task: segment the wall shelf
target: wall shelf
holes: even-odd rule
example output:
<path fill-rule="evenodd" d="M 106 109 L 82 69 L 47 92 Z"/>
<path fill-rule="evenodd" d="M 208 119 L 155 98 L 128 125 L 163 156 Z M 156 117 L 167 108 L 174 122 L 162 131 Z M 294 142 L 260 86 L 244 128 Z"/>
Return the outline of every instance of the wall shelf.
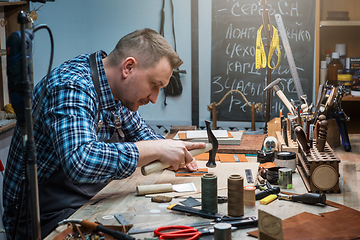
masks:
<path fill-rule="evenodd" d="M 346 21 L 334 21 L 326 20 L 324 21 L 320 21 L 320 27 L 325 27 L 330 26 L 328 27 L 335 26 L 360 26 L 360 20 Z"/>
<path fill-rule="evenodd" d="M 347 102 L 356 101 L 360 101 L 360 97 L 357 96 L 347 95 L 343 97 L 342 100 L 343 101 L 349 101 Z"/>
<path fill-rule="evenodd" d="M 0 2 L 0 7 L 3 6 L 8 6 L 21 5 L 25 5 L 29 3 L 26 1 L 16 1 L 14 2 Z"/>

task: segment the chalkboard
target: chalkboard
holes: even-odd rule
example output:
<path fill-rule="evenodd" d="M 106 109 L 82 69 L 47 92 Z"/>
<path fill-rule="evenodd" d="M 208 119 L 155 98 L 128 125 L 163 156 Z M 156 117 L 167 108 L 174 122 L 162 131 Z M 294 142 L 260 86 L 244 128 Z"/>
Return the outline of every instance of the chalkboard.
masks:
<path fill-rule="evenodd" d="M 262 24 L 261 6 L 258 0 L 212 0 L 212 27 L 211 80 L 211 102 L 219 103 L 229 91 L 235 89 L 241 91 L 250 103 L 262 103 L 264 108 L 263 90 L 266 86 L 267 68 L 257 70 L 255 66 L 255 52 L 257 31 Z M 274 15 L 281 14 L 297 69 L 303 90 L 311 103 L 313 92 L 315 21 L 315 0 L 267 0 L 271 23 L 277 30 L 278 28 Z M 251 121 L 251 107 L 247 105 L 242 96 L 237 92 L 231 92 L 217 108 L 217 117 L 219 121 Z M 279 68 L 271 70 L 271 81 L 281 78 L 279 86 L 288 99 L 299 100 L 296 91 L 290 71 L 289 66 L 279 33 L 281 56 Z M 273 92 L 271 108 L 271 118 L 278 116 L 281 108 L 284 114 L 288 112 L 282 101 Z M 276 65 L 278 57 L 275 51 L 271 61 L 271 67 Z M 262 114 L 256 113 L 256 121 L 264 121 Z M 267 42 L 262 31 L 263 44 Z"/>

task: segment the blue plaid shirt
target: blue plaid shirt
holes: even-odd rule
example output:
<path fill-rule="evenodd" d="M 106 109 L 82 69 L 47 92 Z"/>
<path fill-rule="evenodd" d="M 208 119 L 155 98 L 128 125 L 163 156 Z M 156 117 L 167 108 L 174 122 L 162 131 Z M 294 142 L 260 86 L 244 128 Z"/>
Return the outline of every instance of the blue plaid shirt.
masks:
<path fill-rule="evenodd" d="M 99 133 L 95 134 L 98 121 L 98 98 L 92 81 L 89 63 L 89 54 L 79 56 L 62 64 L 53 70 L 49 79 L 45 96 L 34 126 L 34 136 L 36 144 L 38 182 L 43 183 L 57 168 L 62 167 L 66 175 L 71 181 L 79 183 L 102 183 L 114 179 L 120 179 L 128 177 L 136 170 L 139 154 L 134 142 L 142 140 L 164 139 L 145 124 L 138 112 L 133 112 L 126 108 L 119 102 L 115 101 L 106 77 L 100 50 L 96 55 L 101 95 L 100 100 L 101 118 L 104 123 Z M 3 204 L 5 212 L 10 206 L 17 204 L 19 199 L 22 167 L 23 147 L 23 141 L 18 127 L 15 128 L 11 144 L 5 172 L 3 192 Z M 119 143 L 108 143 L 100 142 L 99 139 L 110 139 L 115 130 L 114 121 L 114 114 L 119 115 L 122 125 L 122 129 L 125 135 L 125 142 Z M 45 78 L 36 85 L 33 94 L 33 110 L 38 103 L 41 91 L 44 86 Z M 4 225 L 7 226 L 7 220 L 4 214 Z"/>

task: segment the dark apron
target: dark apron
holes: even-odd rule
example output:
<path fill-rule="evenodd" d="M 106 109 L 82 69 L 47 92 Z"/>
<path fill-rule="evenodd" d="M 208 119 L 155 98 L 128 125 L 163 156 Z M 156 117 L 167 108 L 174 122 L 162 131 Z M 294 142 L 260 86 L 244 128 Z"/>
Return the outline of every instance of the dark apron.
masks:
<path fill-rule="evenodd" d="M 96 183 L 92 184 L 82 183 L 80 184 L 74 183 L 67 178 L 61 166 L 51 175 L 51 176 L 42 183 L 39 184 L 39 200 L 40 210 L 41 232 L 41 238 L 45 238 L 49 234 L 57 227 L 58 222 L 69 217 L 77 210 L 86 203 L 103 188 L 108 184 L 106 183 Z M 99 102 L 97 134 L 99 131 L 103 123 L 100 118 L 100 88 L 96 65 L 95 55 L 93 53 L 90 57 L 90 64 L 94 85 L 98 95 Z M 100 141 L 109 143 L 120 142 L 124 141 L 124 134 L 121 128 L 120 118 L 115 114 L 115 121 L 114 125 L 116 130 L 110 139 Z M 18 231 L 18 239 L 31 239 L 31 229 L 27 234 L 26 229 L 30 223 L 26 221 L 25 211 L 22 211 Z M 15 223 L 16 207 L 8 211 L 7 214 L 14 224 Z"/>

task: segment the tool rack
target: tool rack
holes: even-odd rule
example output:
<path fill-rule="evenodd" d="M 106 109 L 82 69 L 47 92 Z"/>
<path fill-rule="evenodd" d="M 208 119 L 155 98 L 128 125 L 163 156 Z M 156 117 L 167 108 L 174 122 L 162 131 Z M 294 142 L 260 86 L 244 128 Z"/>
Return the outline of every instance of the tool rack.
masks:
<path fill-rule="evenodd" d="M 312 193 L 340 193 L 339 182 L 339 166 L 340 160 L 334 153 L 330 146 L 326 141 L 324 152 L 318 152 L 315 141 L 313 141 L 312 147 L 310 151 L 310 155 L 306 156 L 301 147 L 301 144 L 298 143 L 299 148 L 299 152 L 297 153 L 298 163 L 297 168 L 308 191 Z"/>

